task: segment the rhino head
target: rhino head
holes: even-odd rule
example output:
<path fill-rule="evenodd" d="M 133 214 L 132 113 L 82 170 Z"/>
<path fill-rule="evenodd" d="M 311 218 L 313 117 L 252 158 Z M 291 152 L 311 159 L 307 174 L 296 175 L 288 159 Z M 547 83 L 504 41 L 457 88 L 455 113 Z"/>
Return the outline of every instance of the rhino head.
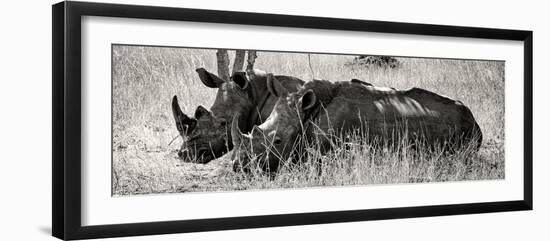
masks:
<path fill-rule="evenodd" d="M 208 87 L 218 89 L 214 103 L 209 112 L 204 106 L 198 106 L 193 117 L 186 116 L 181 110 L 176 95 L 172 101 L 172 109 L 178 131 L 185 141 L 178 152 L 178 156 L 186 162 L 207 163 L 212 160 L 221 156 L 232 149 L 232 142 L 230 138 L 230 122 L 234 116 L 239 116 L 242 126 L 241 128 L 246 129 L 247 121 L 254 104 L 252 90 L 249 80 L 244 72 L 236 72 L 229 80 L 225 80 L 209 72 L 202 68 L 196 70 L 202 83 Z"/>
<path fill-rule="evenodd" d="M 289 93 L 273 75 L 267 74 L 267 86 L 270 93 L 278 98 L 273 110 L 265 122 L 258 126 L 254 126 L 251 132 L 246 134 L 242 133 L 238 127 L 238 120 L 233 121 L 231 131 L 233 146 L 235 147 L 233 155 L 234 162 L 233 171 L 241 171 L 248 172 L 255 169 L 269 172 L 273 172 L 277 171 L 282 161 L 288 160 L 299 145 L 302 131 L 304 127 L 303 121 L 311 111 L 317 105 L 316 94 L 310 89 L 304 89 L 305 86 L 294 93 Z"/>

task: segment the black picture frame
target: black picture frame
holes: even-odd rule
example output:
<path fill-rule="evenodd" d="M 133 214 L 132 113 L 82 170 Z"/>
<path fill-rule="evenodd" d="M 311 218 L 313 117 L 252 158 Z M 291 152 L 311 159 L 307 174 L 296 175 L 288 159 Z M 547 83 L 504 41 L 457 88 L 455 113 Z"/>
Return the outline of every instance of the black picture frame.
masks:
<path fill-rule="evenodd" d="M 53 159 L 52 171 L 53 175 L 52 190 L 52 235 L 61 239 L 80 239 L 159 234 L 268 227 L 404 218 L 480 213 L 527 210 L 532 210 L 533 199 L 532 178 L 532 75 L 533 32 L 528 31 L 450 26 L 329 18 L 208 10 L 80 2 L 61 2 L 52 6 L 52 22 L 53 26 L 52 41 L 52 74 L 53 107 L 52 133 Z M 524 41 L 524 176 L 523 199 L 497 202 L 471 203 L 414 207 L 358 210 L 238 217 L 122 224 L 91 226 L 81 226 L 81 141 L 83 137 L 81 133 L 81 56 L 81 20 L 82 16 L 98 16 L 143 19 L 149 19 L 270 26 L 292 27 L 318 29 L 359 31 L 388 33 Z"/>

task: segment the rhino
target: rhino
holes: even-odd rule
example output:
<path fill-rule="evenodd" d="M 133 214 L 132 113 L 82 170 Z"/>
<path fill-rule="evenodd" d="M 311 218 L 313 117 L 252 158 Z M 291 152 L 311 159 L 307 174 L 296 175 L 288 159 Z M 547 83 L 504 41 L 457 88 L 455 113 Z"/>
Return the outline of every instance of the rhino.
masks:
<path fill-rule="evenodd" d="M 209 110 L 202 106 L 197 107 L 192 118 L 182 112 L 176 95 L 172 100 L 172 110 L 178 132 L 185 140 L 178 152 L 178 156 L 185 162 L 206 163 L 223 155 L 233 148 L 230 132 L 230 128 L 233 117 L 237 117 L 240 129 L 245 132 L 250 130 L 252 126 L 261 124 L 270 114 L 278 98 L 270 93 L 267 89 L 266 73 L 259 70 L 249 71 L 249 75 L 244 72 L 236 72 L 227 80 L 221 78 L 203 68 L 196 69 L 200 79 L 205 86 L 218 89 L 214 103 Z M 288 92 L 296 91 L 304 82 L 296 77 L 278 75 L 270 77 L 277 80 L 281 88 Z"/>
<path fill-rule="evenodd" d="M 450 150 L 468 145 L 475 145 L 476 151 L 480 147 L 482 140 L 481 130 L 472 113 L 462 102 L 419 88 L 413 88 L 406 90 L 398 90 L 393 88 L 377 87 L 369 83 L 359 80 L 332 82 L 324 80 L 313 80 L 306 83 L 296 92 L 290 93 L 282 87 L 277 79 L 267 75 L 268 87 L 273 96 L 279 97 L 271 115 L 261 125 L 253 127 L 251 133 L 243 134 L 238 127 L 238 120 L 234 121 L 231 130 L 234 149 L 234 171 L 249 171 L 253 167 L 270 172 L 276 172 L 281 162 L 288 160 L 297 153 L 297 140 L 301 138 L 306 139 L 306 143 L 318 145 L 322 155 L 332 148 L 335 138 L 348 136 L 346 134 L 360 132 L 358 136 L 365 139 L 366 143 L 377 141 L 397 141 L 398 137 L 406 137 L 411 140 L 420 140 L 432 147 L 448 148 Z"/>

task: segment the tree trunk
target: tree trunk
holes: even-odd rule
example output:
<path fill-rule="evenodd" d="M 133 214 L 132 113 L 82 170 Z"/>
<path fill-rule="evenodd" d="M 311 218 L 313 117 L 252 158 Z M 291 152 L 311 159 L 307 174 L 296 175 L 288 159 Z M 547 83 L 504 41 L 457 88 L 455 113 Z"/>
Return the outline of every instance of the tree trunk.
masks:
<path fill-rule="evenodd" d="M 250 50 L 248 52 L 247 64 L 246 71 L 248 75 L 252 78 L 255 78 L 254 71 L 253 72 L 255 60 L 257 57 L 256 51 Z"/>
<path fill-rule="evenodd" d="M 308 53 L 308 61 L 309 67 L 311 74 L 311 79 L 314 79 L 315 77 L 313 68 L 311 62 L 311 54 Z"/>
<path fill-rule="evenodd" d="M 232 71 L 233 75 L 235 72 L 242 71 L 244 66 L 244 62 L 246 51 L 244 50 L 236 50 L 236 54 L 235 56 L 234 63 Z"/>
<path fill-rule="evenodd" d="M 218 49 L 216 54 L 217 58 L 218 76 L 224 80 L 226 80 L 226 81 L 230 79 L 229 64 L 229 58 L 227 50 L 223 49 Z"/>

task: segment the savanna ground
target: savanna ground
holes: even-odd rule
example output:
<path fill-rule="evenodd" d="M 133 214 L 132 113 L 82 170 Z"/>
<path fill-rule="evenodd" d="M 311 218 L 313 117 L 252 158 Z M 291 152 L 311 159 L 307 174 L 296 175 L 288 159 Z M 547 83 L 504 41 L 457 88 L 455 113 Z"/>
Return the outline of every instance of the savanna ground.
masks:
<path fill-rule="evenodd" d="M 274 188 L 295 188 L 326 185 L 354 185 L 499 179 L 504 178 L 504 62 L 486 61 L 410 58 L 396 58 L 399 62 L 397 69 L 353 64 L 354 56 L 336 55 L 299 54 L 268 52 L 259 52 L 255 67 L 276 74 L 295 76 L 307 81 L 313 78 L 335 81 L 346 81 L 356 77 L 376 85 L 406 89 L 413 87 L 420 87 L 461 101 L 470 108 L 483 132 L 483 144 L 478 152 L 465 151 L 450 155 L 426 155 L 410 150 L 405 146 L 390 148 L 374 148 L 364 145 L 352 148 L 339 148 L 323 158 L 322 166 L 304 164 L 294 168 L 284 168 L 274 177 L 256 172 L 251 176 L 233 172 L 230 153 L 207 164 L 184 163 L 178 159 L 176 151 L 181 145 L 181 137 L 170 143 L 178 134 L 173 120 L 170 103 L 172 96 L 177 95 L 184 112 L 191 115 L 199 104 L 209 108 L 213 102 L 216 91 L 203 85 L 195 72 L 196 68 L 202 67 L 217 74 L 215 50 L 128 46 L 114 45 L 112 55 L 113 116 L 112 191 L 113 195 L 160 193 L 199 191 L 220 191 Z"/>

